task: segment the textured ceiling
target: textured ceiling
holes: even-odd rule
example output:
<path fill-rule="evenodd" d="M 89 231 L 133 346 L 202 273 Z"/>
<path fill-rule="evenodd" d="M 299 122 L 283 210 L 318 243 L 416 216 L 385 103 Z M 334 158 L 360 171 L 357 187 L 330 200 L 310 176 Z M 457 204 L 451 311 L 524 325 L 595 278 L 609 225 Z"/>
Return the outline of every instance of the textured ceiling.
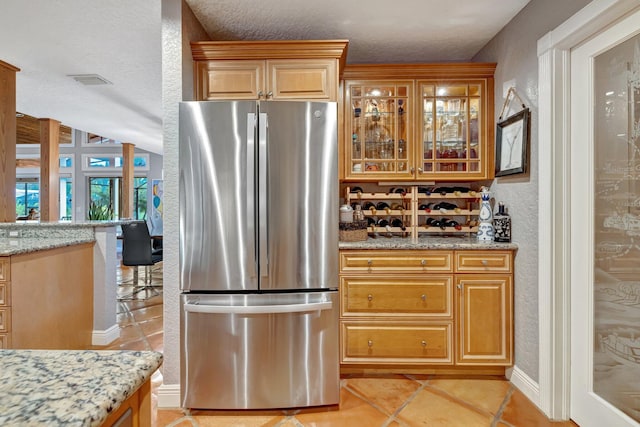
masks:
<path fill-rule="evenodd" d="M 161 22 L 161 0 L 110 0 L 106 1 L 66 0 L 0 0 L 0 59 L 22 69 L 17 75 L 17 110 L 34 117 L 56 119 L 68 126 L 132 144 L 156 153 L 162 153 Z M 186 0 L 212 39 L 233 40 L 303 39 L 349 39 L 347 63 L 467 61 L 527 4 L 528 0 L 366 0 L 327 0 L 316 3 L 297 0 Z M 114 84 L 104 86 L 84 86 L 70 78 L 69 74 L 98 74 Z"/>
<path fill-rule="evenodd" d="M 347 63 L 468 61 L 527 4 L 529 0 L 369 0 L 364 1 L 346 0 L 327 0 L 316 2 L 293 0 L 266 1 L 262 0 L 185 0 L 213 40 L 325 39 L 349 39 Z"/>

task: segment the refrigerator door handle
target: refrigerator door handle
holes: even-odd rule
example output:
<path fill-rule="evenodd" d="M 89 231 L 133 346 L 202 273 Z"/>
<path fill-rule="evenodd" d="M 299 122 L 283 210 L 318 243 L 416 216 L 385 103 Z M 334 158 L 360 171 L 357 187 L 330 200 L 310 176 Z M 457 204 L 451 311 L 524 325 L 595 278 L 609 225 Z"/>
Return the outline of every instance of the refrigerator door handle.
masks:
<path fill-rule="evenodd" d="M 247 193 L 246 191 L 247 200 L 246 223 L 248 227 L 248 233 L 255 238 L 248 239 L 248 252 L 253 254 L 253 265 L 252 276 L 256 274 L 258 270 L 257 243 L 255 239 L 257 226 L 255 210 L 256 204 L 255 194 L 256 174 L 255 167 L 256 147 L 255 143 L 256 129 L 256 113 L 247 113 L 247 132 L 246 136 L 247 146 Z"/>
<path fill-rule="evenodd" d="M 268 125 L 266 113 L 259 113 L 258 126 L 258 193 L 257 197 L 258 201 L 258 215 L 259 228 L 258 232 L 259 238 L 259 260 L 260 276 L 264 277 L 268 276 L 268 243 L 269 239 L 268 232 L 268 202 L 269 198 L 268 173 L 268 166 L 267 133 Z"/>
<path fill-rule="evenodd" d="M 332 310 L 332 301 L 311 303 L 299 304 L 266 305 L 244 306 L 226 306 L 216 305 L 184 304 L 184 311 L 192 313 L 223 314 L 263 314 L 286 313 L 291 313 L 306 312 L 328 310 Z"/>

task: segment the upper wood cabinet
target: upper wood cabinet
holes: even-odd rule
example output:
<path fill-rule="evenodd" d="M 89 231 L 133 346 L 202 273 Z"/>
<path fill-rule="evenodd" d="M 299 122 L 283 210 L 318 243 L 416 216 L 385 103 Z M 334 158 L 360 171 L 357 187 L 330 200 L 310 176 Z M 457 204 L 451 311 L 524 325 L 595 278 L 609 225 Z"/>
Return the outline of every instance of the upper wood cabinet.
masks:
<path fill-rule="evenodd" d="M 338 101 L 340 72 L 344 67 L 347 45 L 347 41 L 233 41 L 229 42 L 219 41 L 191 42 L 193 58 L 195 62 L 195 100 L 226 100 L 233 99 L 262 100 L 313 100 Z"/>
<path fill-rule="evenodd" d="M 342 149 L 343 179 L 351 181 L 413 180 L 418 181 L 462 181 L 491 179 L 494 175 L 494 86 L 493 75 L 496 63 L 456 63 L 452 64 L 403 64 L 387 65 L 379 64 L 347 65 L 344 74 L 344 118 L 345 122 Z"/>

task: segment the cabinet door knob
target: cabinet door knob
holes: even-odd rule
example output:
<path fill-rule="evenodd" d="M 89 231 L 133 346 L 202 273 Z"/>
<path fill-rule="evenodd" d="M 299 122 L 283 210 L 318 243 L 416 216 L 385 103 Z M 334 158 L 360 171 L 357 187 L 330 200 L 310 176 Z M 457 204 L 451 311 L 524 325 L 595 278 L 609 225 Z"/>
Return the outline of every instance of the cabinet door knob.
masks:
<path fill-rule="evenodd" d="M 483 266 L 487 266 L 488 264 L 488 260 L 485 259 L 481 261 L 481 263 Z"/>
<path fill-rule="evenodd" d="M 426 294 L 422 294 L 421 296 L 421 300 L 424 301 L 426 301 Z"/>
<path fill-rule="evenodd" d="M 367 263 L 370 267 L 373 263 L 373 260 L 369 259 L 367 262 Z"/>
<path fill-rule="evenodd" d="M 273 97 L 273 93 L 272 91 L 268 91 L 266 96 L 267 98 L 271 98 Z"/>
<path fill-rule="evenodd" d="M 423 169 L 422 168 L 418 168 L 418 173 L 423 173 Z"/>
<path fill-rule="evenodd" d="M 422 340 L 421 343 L 422 347 L 426 347 L 427 346 L 427 342 L 424 340 Z"/>
<path fill-rule="evenodd" d="M 373 299 L 373 298 L 372 294 L 369 294 L 367 298 L 369 300 L 367 301 L 372 301 Z"/>
<path fill-rule="evenodd" d="M 460 291 L 462 289 L 462 285 L 460 284 L 458 284 L 457 287 Z"/>
<path fill-rule="evenodd" d="M 372 340 L 368 340 L 368 347 L 372 347 L 373 346 L 373 342 Z"/>
<path fill-rule="evenodd" d="M 264 96 L 264 92 L 261 90 L 259 91 L 258 92 L 258 98 L 262 98 Z"/>
<path fill-rule="evenodd" d="M 421 261 L 421 265 L 425 266 L 427 264 L 427 260 L 426 259 L 422 259 Z"/>
<path fill-rule="evenodd" d="M 411 167 L 410 170 L 411 173 L 414 173 L 415 171 L 415 167 Z"/>

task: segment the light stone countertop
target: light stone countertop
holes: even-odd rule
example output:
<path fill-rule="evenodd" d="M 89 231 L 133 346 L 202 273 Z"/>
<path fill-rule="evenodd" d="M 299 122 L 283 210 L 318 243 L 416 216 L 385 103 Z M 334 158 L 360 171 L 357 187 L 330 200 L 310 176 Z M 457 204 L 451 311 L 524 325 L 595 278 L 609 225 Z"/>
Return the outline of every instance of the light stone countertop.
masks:
<path fill-rule="evenodd" d="M 429 236 L 419 237 L 415 242 L 409 237 L 387 237 L 382 234 L 378 234 L 376 238 L 369 236 L 366 241 L 350 242 L 339 241 L 339 249 L 356 249 L 360 250 L 379 249 L 402 249 L 461 250 L 517 250 L 518 246 L 513 243 L 491 242 L 484 242 L 478 241 L 475 237 L 461 236 L 441 237 Z"/>
<path fill-rule="evenodd" d="M 116 220 L 114 221 L 95 221 L 73 222 L 64 221 L 56 222 L 18 221 L 14 223 L 0 223 L 0 256 L 7 256 L 56 248 L 96 241 L 95 234 L 97 230 L 103 230 L 130 222 L 130 220 Z"/>
<path fill-rule="evenodd" d="M 98 426 L 145 382 L 162 363 L 163 358 L 162 353 L 147 351 L 38 350 L 0 350 L 0 426 Z"/>
<path fill-rule="evenodd" d="M 85 243 L 95 242 L 95 238 L 92 236 L 72 236 L 70 237 L 33 238 L 0 238 L 0 256 L 8 256 L 44 250 L 52 249 Z"/>

